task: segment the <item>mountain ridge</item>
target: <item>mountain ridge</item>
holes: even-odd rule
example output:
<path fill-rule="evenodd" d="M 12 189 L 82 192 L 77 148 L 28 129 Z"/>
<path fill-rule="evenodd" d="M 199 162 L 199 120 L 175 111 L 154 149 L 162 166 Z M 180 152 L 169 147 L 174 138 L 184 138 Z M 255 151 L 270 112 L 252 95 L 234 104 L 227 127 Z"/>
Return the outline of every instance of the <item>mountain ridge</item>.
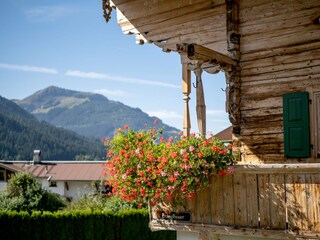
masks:
<path fill-rule="evenodd" d="M 100 141 L 82 136 L 69 130 L 58 128 L 46 122 L 41 122 L 28 112 L 9 100 L 0 96 L 0 159 L 9 160 L 28 160 L 32 159 L 33 149 L 40 149 L 42 152 L 42 158 L 45 160 L 84 160 L 103 159 L 105 155 L 105 151 Z"/>
<path fill-rule="evenodd" d="M 39 120 L 48 122 L 56 126 L 65 128 L 76 132 L 82 135 L 92 137 L 99 139 L 103 137 L 112 137 L 117 129 L 126 125 L 135 130 L 139 130 L 145 128 L 145 124 L 152 127 L 155 117 L 151 117 L 140 109 L 136 108 L 130 107 L 118 101 L 113 101 L 102 95 L 95 93 L 82 92 L 60 88 L 55 86 L 51 86 L 44 89 L 40 90 L 29 96 L 21 100 L 17 100 L 14 102 L 31 113 Z M 176 135 L 180 130 L 164 124 L 160 119 L 157 127 L 164 128 L 164 136 Z"/>

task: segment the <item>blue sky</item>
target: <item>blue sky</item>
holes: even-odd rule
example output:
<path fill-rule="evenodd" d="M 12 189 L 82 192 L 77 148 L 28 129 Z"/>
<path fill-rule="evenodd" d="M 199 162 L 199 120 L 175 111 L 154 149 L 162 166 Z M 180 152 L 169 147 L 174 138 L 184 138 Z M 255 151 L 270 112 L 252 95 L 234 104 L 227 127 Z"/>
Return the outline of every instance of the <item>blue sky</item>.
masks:
<path fill-rule="evenodd" d="M 134 36 L 124 35 L 117 23 L 115 13 L 107 24 L 104 19 L 100 0 L 80 0 L 76 1 L 66 0 L 6 0 L 1 2 L 0 19 L 0 95 L 9 99 L 22 99 L 37 91 L 52 85 L 60 87 L 79 91 L 100 93 L 112 100 L 119 101 L 132 107 L 138 108 L 152 116 L 157 116 L 167 124 L 181 129 L 183 112 L 183 95 L 181 91 L 181 67 L 179 55 L 175 53 L 165 53 L 159 48 L 150 44 L 136 45 Z M 203 80 L 207 110 L 207 129 L 215 134 L 230 125 L 225 109 L 225 94 L 222 90 L 225 86 L 224 74 L 211 75 L 204 73 Z M 190 102 L 192 132 L 197 132 L 195 96 L 195 90 L 193 87 Z M 193 83 L 196 77 L 192 76 Z"/>

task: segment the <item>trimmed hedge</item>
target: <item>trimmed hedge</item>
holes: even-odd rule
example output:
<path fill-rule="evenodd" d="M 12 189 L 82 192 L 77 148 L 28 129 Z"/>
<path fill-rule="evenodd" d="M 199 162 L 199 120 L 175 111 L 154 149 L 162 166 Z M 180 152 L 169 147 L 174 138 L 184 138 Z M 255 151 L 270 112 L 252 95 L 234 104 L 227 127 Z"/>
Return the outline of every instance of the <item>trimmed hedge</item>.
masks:
<path fill-rule="evenodd" d="M 148 226 L 149 219 L 147 210 L 123 210 L 116 213 L 112 212 L 98 212 L 84 211 L 62 212 L 33 212 L 31 215 L 26 212 L 10 212 L 0 211 L 0 236 L 5 236 L 7 240 L 16 240 L 21 239 L 40 240 L 44 239 L 49 240 L 130 240 L 136 239 L 143 240 L 176 240 L 176 233 L 172 231 L 167 231 L 151 232 Z"/>

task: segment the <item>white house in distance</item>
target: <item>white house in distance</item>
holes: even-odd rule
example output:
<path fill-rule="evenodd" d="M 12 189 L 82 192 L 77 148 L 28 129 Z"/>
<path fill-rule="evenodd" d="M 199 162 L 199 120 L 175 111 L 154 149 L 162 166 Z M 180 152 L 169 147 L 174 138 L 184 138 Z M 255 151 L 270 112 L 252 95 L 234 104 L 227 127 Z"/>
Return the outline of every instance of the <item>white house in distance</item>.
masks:
<path fill-rule="evenodd" d="M 83 195 L 99 191 L 106 191 L 106 189 L 101 189 L 100 184 L 104 178 L 103 174 L 104 170 L 103 165 L 106 161 L 41 161 L 40 156 L 40 151 L 35 151 L 33 161 L 0 161 L 0 191 L 4 190 L 7 186 L 7 182 L 15 172 L 24 171 L 28 172 L 34 176 L 42 185 L 45 188 L 53 192 L 65 197 L 69 200 L 76 200 Z"/>

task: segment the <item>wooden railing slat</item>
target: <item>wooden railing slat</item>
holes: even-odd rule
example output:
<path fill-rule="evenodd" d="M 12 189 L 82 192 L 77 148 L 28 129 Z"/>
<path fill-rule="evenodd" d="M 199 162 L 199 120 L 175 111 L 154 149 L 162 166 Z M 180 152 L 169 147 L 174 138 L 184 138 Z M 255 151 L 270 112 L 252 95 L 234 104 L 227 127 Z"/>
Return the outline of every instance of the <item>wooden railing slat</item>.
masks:
<path fill-rule="evenodd" d="M 259 225 L 259 216 L 258 197 L 257 180 L 257 176 L 254 174 L 250 174 L 246 175 L 247 197 L 247 209 L 248 221 L 248 225 L 255 227 L 258 227 Z"/>
<path fill-rule="evenodd" d="M 224 207 L 224 203 L 222 187 L 222 183 L 223 177 L 219 176 L 220 175 L 216 175 L 212 177 L 211 194 L 211 213 L 212 223 L 215 224 L 223 224 L 224 222 L 224 211 L 228 211 L 227 207 Z"/>
<path fill-rule="evenodd" d="M 270 226 L 270 207 L 269 209 L 270 203 L 270 198 L 269 179 L 269 175 L 265 174 L 261 174 L 263 175 L 258 175 L 258 183 L 259 199 L 260 227 L 267 228 L 271 227 Z"/>
<path fill-rule="evenodd" d="M 234 192 L 235 212 L 235 225 L 240 226 L 247 226 L 248 224 L 247 211 L 247 202 L 246 197 L 247 199 L 246 184 L 246 175 L 234 175 Z"/>
<path fill-rule="evenodd" d="M 308 209 L 307 208 L 308 218 L 308 229 L 312 231 L 315 231 L 320 232 L 320 175 L 318 174 L 310 174 L 306 176 L 306 184 L 308 187 L 307 205 Z M 316 198 L 319 201 L 315 201 Z"/>
<path fill-rule="evenodd" d="M 282 174 L 270 174 L 269 178 L 270 196 L 270 225 L 272 229 L 284 229 L 286 228 L 286 224 L 285 193 L 285 182 L 284 175 Z"/>

